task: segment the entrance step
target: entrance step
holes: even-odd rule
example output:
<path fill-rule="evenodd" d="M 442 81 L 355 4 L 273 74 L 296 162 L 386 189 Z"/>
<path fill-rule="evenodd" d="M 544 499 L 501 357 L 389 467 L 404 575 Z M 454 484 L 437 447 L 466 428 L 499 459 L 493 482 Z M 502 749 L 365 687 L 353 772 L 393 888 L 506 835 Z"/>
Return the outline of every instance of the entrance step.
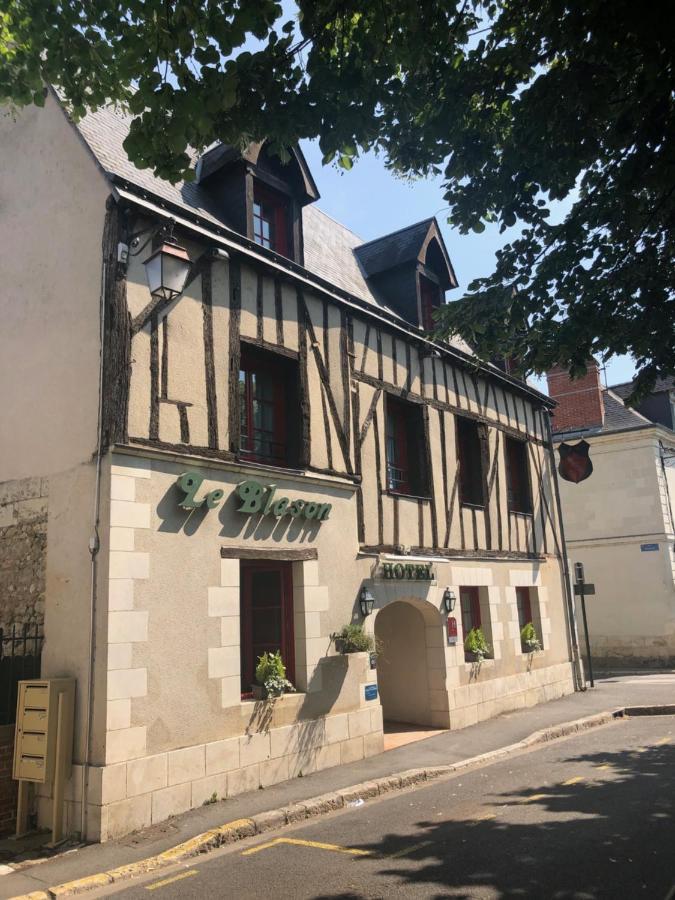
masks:
<path fill-rule="evenodd" d="M 416 724 L 412 724 L 390 721 L 385 721 L 383 726 L 384 738 L 384 751 L 392 750 L 405 745 L 428 738 L 445 731 L 448 729 L 437 728 Z"/>

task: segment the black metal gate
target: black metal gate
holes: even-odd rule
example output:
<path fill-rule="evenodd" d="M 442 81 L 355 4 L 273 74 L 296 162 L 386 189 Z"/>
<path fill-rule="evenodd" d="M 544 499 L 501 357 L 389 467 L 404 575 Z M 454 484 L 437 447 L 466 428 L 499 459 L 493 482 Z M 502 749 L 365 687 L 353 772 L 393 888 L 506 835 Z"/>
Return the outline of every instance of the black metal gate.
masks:
<path fill-rule="evenodd" d="M 40 631 L 39 623 L 19 625 L 13 625 L 11 631 L 0 628 L 0 726 L 15 723 L 18 686 L 20 680 L 39 678 L 41 673 L 41 656 L 44 638 Z"/>

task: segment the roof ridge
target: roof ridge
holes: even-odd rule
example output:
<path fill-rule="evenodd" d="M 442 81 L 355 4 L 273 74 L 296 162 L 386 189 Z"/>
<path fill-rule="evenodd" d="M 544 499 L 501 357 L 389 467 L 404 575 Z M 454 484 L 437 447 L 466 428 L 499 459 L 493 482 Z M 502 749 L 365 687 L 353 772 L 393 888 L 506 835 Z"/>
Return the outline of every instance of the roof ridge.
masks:
<path fill-rule="evenodd" d="M 420 225 L 427 223 L 435 222 L 435 216 L 431 216 L 409 225 L 398 229 L 392 232 L 381 235 L 361 244 L 357 249 L 361 249 L 369 245 L 412 229 L 417 227 Z"/>

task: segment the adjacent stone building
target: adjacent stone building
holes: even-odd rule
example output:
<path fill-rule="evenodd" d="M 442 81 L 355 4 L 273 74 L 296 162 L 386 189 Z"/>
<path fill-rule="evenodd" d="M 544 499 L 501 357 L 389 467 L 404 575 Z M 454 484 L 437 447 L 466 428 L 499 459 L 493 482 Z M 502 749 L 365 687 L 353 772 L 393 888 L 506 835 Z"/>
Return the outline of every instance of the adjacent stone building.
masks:
<path fill-rule="evenodd" d="M 584 563 L 586 579 L 595 585 L 596 593 L 586 601 L 593 660 L 599 666 L 616 668 L 675 667 L 675 439 L 673 412 L 675 408 L 675 386 L 672 380 L 659 380 L 654 391 L 633 410 L 623 402 L 633 390 L 630 382 L 603 389 L 597 364 L 590 364 L 586 376 L 573 382 L 559 369 L 548 374 L 549 393 L 558 403 L 553 416 L 555 446 L 577 447 L 581 441 L 586 442 L 593 469 L 591 475 L 580 483 L 559 480 L 568 550 L 572 560 Z"/>
<path fill-rule="evenodd" d="M 3 560 L 15 560 L 9 577 L 22 591 L 22 605 L 6 608 L 7 621 L 44 610 L 43 676 L 70 675 L 77 679 L 75 766 L 67 797 L 68 828 L 105 841 L 203 803 L 376 753 L 383 747 L 383 719 L 457 729 L 504 711 L 558 697 L 574 689 L 573 630 L 566 593 L 548 416 L 551 402 L 530 386 L 476 360 L 465 345 L 432 342 L 433 311 L 458 282 L 434 218 L 367 243 L 316 209 L 317 187 L 299 149 L 284 166 L 260 144 L 243 153 L 219 145 L 195 160 L 196 181 L 173 186 L 131 166 L 122 149 L 129 122 L 107 108 L 73 126 L 51 93 L 45 106 L 0 121 L 0 230 L 3 293 L 0 365 L 4 396 L 0 495 L 10 500 Z M 260 652 L 280 649 L 297 693 L 257 702 L 250 691 Z M 332 635 L 354 621 L 380 640 L 377 668 L 367 653 L 339 654 Z M 482 664 L 464 652 L 464 636 L 480 627 L 490 646 Z M 23 503 L 33 509 L 30 574 L 22 570 Z M 519 634 L 529 619 L 538 631 L 542 651 L 527 653 Z M 50 811 L 49 789 L 36 798 L 41 823 Z M 189 254 L 190 272 L 177 291 L 169 289 Z"/>

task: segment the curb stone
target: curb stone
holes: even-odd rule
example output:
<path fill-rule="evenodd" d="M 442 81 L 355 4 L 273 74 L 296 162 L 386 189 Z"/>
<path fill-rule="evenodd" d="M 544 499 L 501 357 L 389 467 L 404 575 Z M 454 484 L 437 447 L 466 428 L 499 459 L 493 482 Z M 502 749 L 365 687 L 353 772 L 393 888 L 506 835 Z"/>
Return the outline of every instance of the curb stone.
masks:
<path fill-rule="evenodd" d="M 630 716 L 674 715 L 675 713 L 675 705 L 661 705 L 655 706 L 644 706 L 626 707 L 623 711 L 625 715 Z"/>
<path fill-rule="evenodd" d="M 366 800 L 398 790 L 450 776 L 465 769 L 484 766 L 534 746 L 586 731 L 632 715 L 675 714 L 675 706 L 658 706 L 618 708 L 537 731 L 516 743 L 450 764 L 409 770 L 358 784 L 283 807 L 257 814 L 250 818 L 237 819 L 207 831 L 155 856 L 39 891 L 17 896 L 10 900 L 47 900 L 75 896 L 112 883 L 130 879 L 199 855 L 246 838 L 301 821 L 314 818 L 344 807 L 357 800 Z"/>

